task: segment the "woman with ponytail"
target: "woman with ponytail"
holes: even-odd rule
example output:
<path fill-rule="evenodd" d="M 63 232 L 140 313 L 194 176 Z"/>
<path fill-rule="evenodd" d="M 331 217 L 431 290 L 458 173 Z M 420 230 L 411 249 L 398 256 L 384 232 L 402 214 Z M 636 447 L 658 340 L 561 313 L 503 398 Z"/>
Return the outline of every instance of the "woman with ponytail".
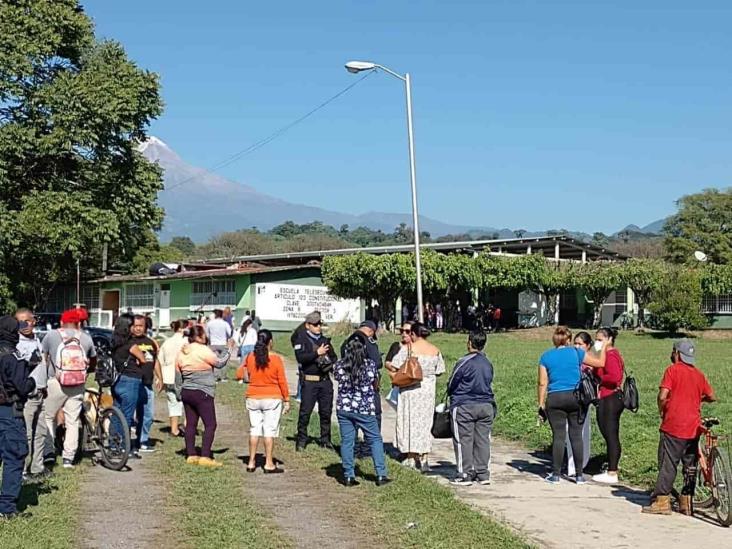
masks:
<path fill-rule="evenodd" d="M 244 360 L 237 372 L 237 379 L 248 379 L 249 385 L 246 394 L 246 406 L 249 414 L 250 428 L 248 472 L 254 472 L 256 468 L 256 453 L 260 437 L 264 439 L 265 458 L 264 473 L 283 473 L 284 470 L 276 466 L 273 457 L 274 439 L 278 437 L 281 412 L 288 413 L 290 409 L 289 392 L 283 361 L 280 355 L 273 353 L 273 336 L 269 330 L 263 329 L 258 332 L 254 350 Z"/>

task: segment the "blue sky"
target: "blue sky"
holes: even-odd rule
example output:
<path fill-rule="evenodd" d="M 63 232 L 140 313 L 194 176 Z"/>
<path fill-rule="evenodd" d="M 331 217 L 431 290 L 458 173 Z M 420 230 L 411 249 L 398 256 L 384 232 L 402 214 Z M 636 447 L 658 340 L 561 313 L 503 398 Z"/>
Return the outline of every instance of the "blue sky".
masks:
<path fill-rule="evenodd" d="M 732 4 L 726 0 L 689 1 L 447 1 L 398 2 L 393 1 L 244 2 L 228 0 L 201 2 L 87 0 L 83 4 L 96 23 L 99 36 L 120 40 L 136 63 L 161 74 L 166 110 L 150 130 L 195 166 L 211 167 L 308 111 L 358 78 L 341 68 L 348 59 L 368 59 L 412 75 L 420 213 L 450 223 L 532 229 L 553 228 L 612 232 L 631 222 L 642 225 L 673 213 L 676 198 L 705 187 L 729 187 L 732 170 L 732 72 L 728 67 L 732 45 Z M 223 175 L 282 198 L 339 211 L 409 211 L 410 202 L 403 86 L 384 73 L 369 77 L 344 96 L 264 148 L 219 172 Z"/>

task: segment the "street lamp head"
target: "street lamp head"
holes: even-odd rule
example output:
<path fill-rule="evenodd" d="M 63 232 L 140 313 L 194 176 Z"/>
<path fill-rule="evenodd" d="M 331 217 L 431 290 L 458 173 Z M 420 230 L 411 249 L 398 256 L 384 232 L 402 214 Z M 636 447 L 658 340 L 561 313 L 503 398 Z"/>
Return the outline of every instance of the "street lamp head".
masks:
<path fill-rule="evenodd" d="M 345 64 L 346 71 L 354 74 L 365 71 L 372 70 L 376 68 L 376 64 L 371 62 L 357 61 L 350 61 Z"/>

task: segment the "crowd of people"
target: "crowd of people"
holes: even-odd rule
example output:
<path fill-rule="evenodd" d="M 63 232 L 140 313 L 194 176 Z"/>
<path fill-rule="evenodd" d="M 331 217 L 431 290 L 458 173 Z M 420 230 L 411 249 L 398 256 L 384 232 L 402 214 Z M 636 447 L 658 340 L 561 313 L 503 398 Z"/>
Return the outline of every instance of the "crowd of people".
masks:
<path fill-rule="evenodd" d="M 216 427 L 216 385 L 227 381 L 225 369 L 231 358 L 237 359 L 236 379 L 247 384 L 245 395 L 250 426 L 248 472 L 256 471 L 259 443 L 264 447 L 263 471 L 267 474 L 285 473 L 274 456 L 282 415 L 290 412 L 290 393 L 283 357 L 275 352 L 275 336 L 248 310 L 237 331 L 231 310 L 215 310 L 211 319 L 173 320 L 170 335 L 161 345 L 149 335 L 149 324 L 145 316 L 123 313 L 115 323 L 110 356 L 119 375 L 112 387 L 113 400 L 130 427 L 132 459 L 155 450 L 150 440 L 156 393 L 165 393 L 172 437 L 184 437 L 187 464 L 215 469 L 223 465 L 213 457 Z M 304 452 L 311 440 L 307 429 L 315 406 L 319 409 L 319 447 L 335 450 L 330 433 L 334 402 L 341 440 L 342 483 L 347 487 L 359 485 L 354 462 L 359 431 L 374 463 L 377 487 L 389 484 L 382 431 L 382 371 L 393 386 L 388 401 L 396 407 L 394 445 L 403 457 L 402 465 L 423 472 L 431 471 L 432 429 L 437 402 L 437 378 L 448 371 L 441 351 L 431 343 L 429 325 L 407 320 L 400 326 L 400 337 L 383 357 L 378 345 L 378 324 L 366 319 L 342 344 L 338 354 L 324 332 L 322 314 L 313 310 L 289 337 L 298 365 L 298 388 L 301 396 L 295 450 Z M 59 423 L 66 427 L 60 464 L 65 468 L 74 468 L 87 372 L 93 371 L 98 356 L 91 338 L 81 328 L 88 317 L 84 309 L 71 309 L 61 314 L 61 327 L 48 333 L 40 343 L 35 336 L 33 311 L 20 308 L 14 316 L 0 317 L 0 454 L 3 464 L 0 516 L 15 517 L 21 483 L 39 481 L 51 474 L 46 466 L 57 461 L 54 438 Z M 592 336 L 585 331 L 574 335 L 567 327 L 557 327 L 552 334 L 552 347 L 539 357 L 537 390 L 538 416 L 552 428 L 551 470 L 545 480 L 553 485 L 562 481 L 566 454 L 566 475 L 579 485 L 586 481 L 583 471 L 589 460 L 592 408 L 576 397 L 581 379 L 588 377 L 597 387 L 596 423 L 607 445 L 608 470 L 592 478 L 598 483 L 617 484 L 621 450 L 619 425 L 626 405 L 623 393 L 624 359 L 616 346 L 617 330 L 603 327 Z M 659 386 L 658 407 L 662 418 L 658 481 L 646 513 L 670 514 L 670 495 L 679 462 L 683 463 L 682 511 L 691 513 L 702 402 L 715 400 L 710 384 L 695 365 L 695 348 L 689 340 L 675 342 L 671 362 Z M 491 432 L 499 412 L 493 386 L 495 368 L 485 352 L 487 333 L 474 329 L 467 335 L 466 354 L 455 363 L 445 387 L 457 470 L 450 483 L 459 486 L 490 484 Z M 403 383 L 405 370 L 420 371 L 411 383 Z M 196 446 L 199 421 L 204 424 L 200 446 Z"/>

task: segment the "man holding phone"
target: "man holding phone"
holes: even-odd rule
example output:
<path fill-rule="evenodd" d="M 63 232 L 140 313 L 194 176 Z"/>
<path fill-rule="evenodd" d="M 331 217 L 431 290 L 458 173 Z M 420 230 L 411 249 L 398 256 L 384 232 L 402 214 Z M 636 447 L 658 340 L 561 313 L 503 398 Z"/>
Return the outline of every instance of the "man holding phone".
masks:
<path fill-rule="evenodd" d="M 306 316 L 304 330 L 299 331 L 293 342 L 293 346 L 297 362 L 301 365 L 302 375 L 301 403 L 298 422 L 298 431 L 296 445 L 296 451 L 303 451 L 308 441 L 307 430 L 311 414 L 317 401 L 320 421 L 320 434 L 319 445 L 324 448 L 333 449 L 331 438 L 331 419 L 333 403 L 333 386 L 330 376 L 330 371 L 337 358 L 328 338 L 322 335 L 322 320 L 319 312 L 313 311 Z"/>

